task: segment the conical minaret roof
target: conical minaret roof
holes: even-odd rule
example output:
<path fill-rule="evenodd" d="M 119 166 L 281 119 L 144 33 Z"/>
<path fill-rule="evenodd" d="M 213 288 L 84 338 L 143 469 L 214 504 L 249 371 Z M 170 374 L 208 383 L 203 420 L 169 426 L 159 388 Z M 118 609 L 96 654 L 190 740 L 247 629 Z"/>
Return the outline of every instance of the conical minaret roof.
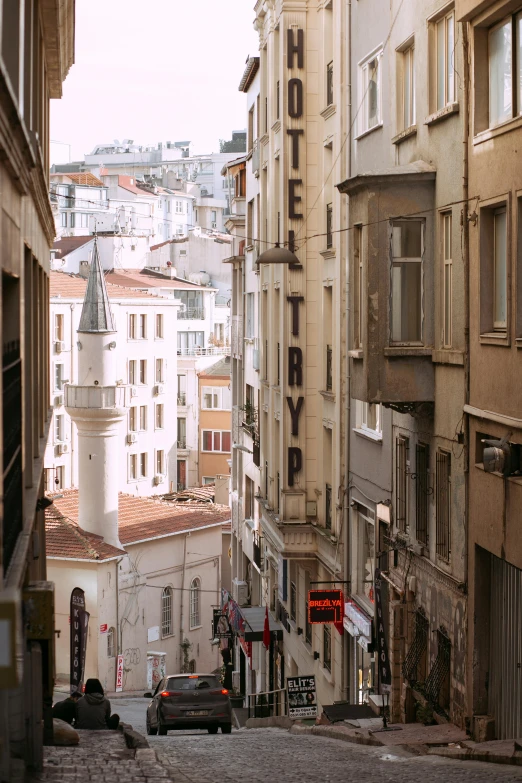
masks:
<path fill-rule="evenodd" d="M 95 237 L 94 242 L 93 257 L 79 325 L 78 332 L 97 333 L 108 333 L 116 331 L 107 291 L 106 284 L 98 253 L 97 242 Z"/>

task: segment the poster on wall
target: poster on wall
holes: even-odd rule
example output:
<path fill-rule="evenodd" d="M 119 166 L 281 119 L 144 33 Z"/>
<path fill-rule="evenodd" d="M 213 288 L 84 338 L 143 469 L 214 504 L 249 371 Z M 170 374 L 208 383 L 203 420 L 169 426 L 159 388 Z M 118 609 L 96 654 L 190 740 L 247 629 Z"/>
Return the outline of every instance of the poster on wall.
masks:
<path fill-rule="evenodd" d="M 316 695 L 315 675 L 300 677 L 287 677 L 288 716 L 293 719 L 296 718 L 316 718 L 318 713 Z"/>
<path fill-rule="evenodd" d="M 122 692 L 123 688 L 124 659 L 123 655 L 118 655 L 116 663 L 116 681 L 115 692 Z"/>
<path fill-rule="evenodd" d="M 89 614 L 85 608 L 85 596 L 84 592 L 81 588 L 75 587 L 71 593 L 70 606 L 70 689 L 71 693 L 82 689 L 85 666 L 88 632 Z"/>

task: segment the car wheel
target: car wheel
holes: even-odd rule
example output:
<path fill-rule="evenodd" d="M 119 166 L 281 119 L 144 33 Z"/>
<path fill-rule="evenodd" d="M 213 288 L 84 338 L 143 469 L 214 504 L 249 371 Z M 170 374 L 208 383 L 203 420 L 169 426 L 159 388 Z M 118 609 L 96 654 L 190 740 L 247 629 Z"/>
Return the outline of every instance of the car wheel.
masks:
<path fill-rule="evenodd" d="M 147 735 L 151 735 L 153 736 L 157 734 L 157 728 L 152 728 L 149 721 L 149 719 L 147 716 L 146 725 L 146 731 Z"/>
<path fill-rule="evenodd" d="M 159 715 L 157 717 L 157 729 L 158 735 L 163 736 L 167 735 L 168 727 L 163 724 Z"/>
<path fill-rule="evenodd" d="M 209 726 L 208 729 L 208 733 L 213 735 L 217 734 L 218 730 L 218 726 Z"/>
<path fill-rule="evenodd" d="M 221 727 L 221 732 L 224 734 L 230 734 L 232 730 L 232 724 L 223 724 Z"/>

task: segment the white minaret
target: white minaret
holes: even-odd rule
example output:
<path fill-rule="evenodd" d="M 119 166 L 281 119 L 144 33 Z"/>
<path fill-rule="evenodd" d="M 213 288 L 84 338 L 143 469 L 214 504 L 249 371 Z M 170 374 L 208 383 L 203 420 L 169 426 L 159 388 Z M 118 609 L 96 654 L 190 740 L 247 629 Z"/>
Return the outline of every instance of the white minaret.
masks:
<path fill-rule="evenodd" d="M 108 544 L 120 547 L 118 532 L 118 483 L 120 452 L 119 429 L 129 406 L 129 387 L 117 384 L 115 327 L 95 238 L 92 262 L 78 330 L 78 340 L 79 356 L 77 385 L 67 385 L 65 390 L 66 410 L 78 428 L 79 508 L 79 525 L 87 531 L 102 536 Z"/>

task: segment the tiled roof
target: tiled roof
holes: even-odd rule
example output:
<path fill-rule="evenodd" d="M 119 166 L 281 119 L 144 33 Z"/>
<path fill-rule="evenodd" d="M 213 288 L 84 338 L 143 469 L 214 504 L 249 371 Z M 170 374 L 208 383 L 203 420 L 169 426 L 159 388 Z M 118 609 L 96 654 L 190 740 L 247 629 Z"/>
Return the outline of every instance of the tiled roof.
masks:
<path fill-rule="evenodd" d="M 109 272 L 105 280 L 109 283 L 136 288 L 154 288 L 177 289 L 184 290 L 188 289 L 215 290 L 204 286 L 200 286 L 189 281 L 177 280 L 173 280 L 168 278 L 156 277 L 142 272 L 130 271 Z"/>
<path fill-rule="evenodd" d="M 178 492 L 167 494 L 163 496 L 165 500 L 170 500 L 176 502 L 196 501 L 210 503 L 208 502 L 213 502 L 215 494 L 215 484 L 208 484 L 201 487 L 188 488 Z"/>
<path fill-rule="evenodd" d="M 63 237 L 55 241 L 53 245 L 53 249 L 58 251 L 57 255 L 61 258 L 65 257 L 70 253 L 88 243 L 93 242 L 94 236 L 72 236 L 70 237 Z"/>
<path fill-rule="evenodd" d="M 87 285 L 87 280 L 82 277 L 62 272 L 50 271 L 50 298 L 56 297 L 84 299 Z M 153 297 L 152 295 L 132 287 L 125 287 L 121 285 L 110 284 L 106 275 L 107 291 L 110 299 L 141 299 Z"/>
<path fill-rule="evenodd" d="M 90 172 L 65 172 L 61 171 L 54 174 L 51 173 L 50 177 L 64 176 L 68 178 L 77 185 L 81 185 L 99 187 L 103 187 L 103 182 Z"/>
<path fill-rule="evenodd" d="M 228 356 L 221 359 L 203 371 L 199 373 L 199 377 L 203 379 L 213 377 L 228 378 L 231 374 L 231 368 L 230 357 Z"/>
<path fill-rule="evenodd" d="M 119 537 L 123 547 L 139 542 L 195 530 L 229 522 L 231 513 L 229 507 L 220 505 L 191 502 L 180 504 L 167 502 L 163 499 L 140 497 L 119 493 Z M 78 511 L 78 489 L 65 490 L 46 512 L 47 552 L 48 557 L 78 558 L 89 560 L 105 559 L 123 554 L 121 551 L 104 543 L 102 539 L 84 531 L 77 525 Z"/>

